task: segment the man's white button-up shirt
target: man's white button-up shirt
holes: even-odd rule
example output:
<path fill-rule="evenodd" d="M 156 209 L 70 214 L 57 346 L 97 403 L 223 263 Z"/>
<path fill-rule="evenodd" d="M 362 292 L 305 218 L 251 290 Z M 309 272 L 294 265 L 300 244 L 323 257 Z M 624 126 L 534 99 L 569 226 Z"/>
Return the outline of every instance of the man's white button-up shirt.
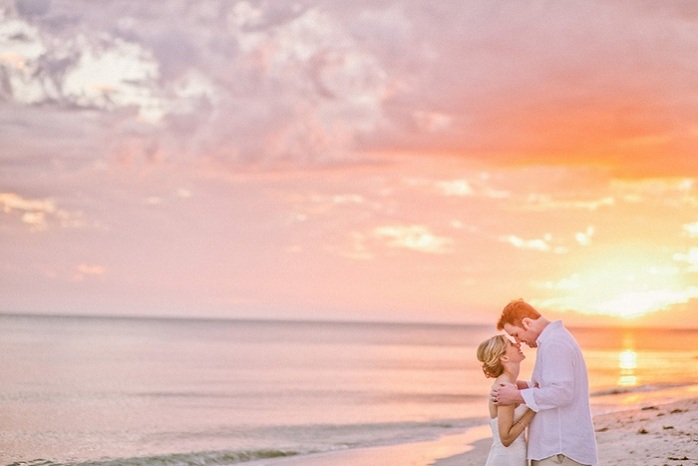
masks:
<path fill-rule="evenodd" d="M 539 460 L 558 454 L 562 454 L 582 464 L 593 465 L 597 463 L 597 449 L 589 402 L 589 389 L 587 369 L 580 347 L 569 331 L 563 326 L 561 320 L 549 323 L 537 339 L 538 346 L 534 368 L 528 389 L 521 390 L 521 394 L 529 408 L 537 412 L 530 425 L 528 444 L 528 459 Z"/>

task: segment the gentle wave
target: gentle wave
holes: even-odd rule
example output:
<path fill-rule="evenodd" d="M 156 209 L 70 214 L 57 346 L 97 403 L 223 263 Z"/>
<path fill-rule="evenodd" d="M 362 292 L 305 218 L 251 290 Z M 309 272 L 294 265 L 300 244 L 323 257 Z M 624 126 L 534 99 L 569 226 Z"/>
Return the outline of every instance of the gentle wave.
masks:
<path fill-rule="evenodd" d="M 237 429 L 218 428 L 215 432 L 179 433 L 175 436 L 190 439 L 200 436 L 207 438 L 214 436 L 236 438 L 246 433 L 258 438 L 274 439 L 295 438 L 303 439 L 303 447 L 284 450 L 269 448 L 238 450 L 200 451 L 185 453 L 172 453 L 125 458 L 106 458 L 90 460 L 60 461 L 40 458 L 28 461 L 16 461 L 5 466 L 214 466 L 231 465 L 255 460 L 302 455 L 367 447 L 372 447 L 434 440 L 445 434 L 466 429 L 481 424 L 482 419 L 443 419 L 429 422 L 396 422 L 351 424 L 277 425 L 249 427 L 244 432 Z M 159 435 L 159 440 L 168 440 L 166 435 Z M 176 443 L 176 439 L 169 439 L 172 443 Z"/>
<path fill-rule="evenodd" d="M 458 393 L 424 393 L 414 392 L 380 391 L 343 390 L 342 394 L 347 398 L 369 398 L 379 401 L 404 401 L 413 402 L 417 401 L 428 402 L 467 402 L 481 399 L 484 395 L 478 395 Z M 226 399 L 257 398 L 261 396 L 260 392 L 237 392 L 231 393 L 203 391 L 198 392 L 190 391 L 161 391 L 157 392 L 137 392 L 132 394 L 122 393 L 116 393 L 112 396 L 128 396 L 148 398 L 177 398 Z M 283 392 L 269 392 L 269 395 L 288 398 L 293 397 L 311 397 L 317 399 L 337 397 L 337 390 L 283 390 Z"/>
<path fill-rule="evenodd" d="M 100 461 L 79 462 L 71 463 L 58 463 L 43 459 L 38 459 L 26 462 L 18 462 L 12 463 L 6 466 L 135 466 L 166 465 L 189 466 L 213 466 L 234 464 L 253 460 L 294 456 L 302 452 L 267 449 L 260 450 L 225 451 L 181 453 L 128 458 L 112 459 Z"/>
<path fill-rule="evenodd" d="M 614 387 L 607 389 L 596 391 L 589 395 L 593 397 L 634 393 L 641 393 L 654 392 L 669 389 L 674 389 L 694 386 L 694 384 L 690 383 L 668 384 L 654 384 L 642 385 L 627 387 Z"/>

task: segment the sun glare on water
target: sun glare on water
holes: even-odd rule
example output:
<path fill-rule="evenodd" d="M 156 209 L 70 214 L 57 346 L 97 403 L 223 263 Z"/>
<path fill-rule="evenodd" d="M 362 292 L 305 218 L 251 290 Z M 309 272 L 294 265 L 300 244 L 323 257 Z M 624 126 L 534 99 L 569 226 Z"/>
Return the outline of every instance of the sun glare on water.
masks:
<path fill-rule="evenodd" d="M 634 373 L 638 366 L 638 357 L 636 352 L 630 349 L 627 349 L 619 353 L 619 361 L 620 377 L 617 383 L 621 386 L 633 386 L 637 385 L 637 377 Z"/>

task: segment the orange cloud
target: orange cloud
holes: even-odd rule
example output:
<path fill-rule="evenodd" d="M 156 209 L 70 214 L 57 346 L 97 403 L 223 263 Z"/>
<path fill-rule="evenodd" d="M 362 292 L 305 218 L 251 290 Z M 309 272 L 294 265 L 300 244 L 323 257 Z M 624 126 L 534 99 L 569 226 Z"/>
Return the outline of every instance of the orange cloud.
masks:
<path fill-rule="evenodd" d="M 30 212 L 46 212 L 50 213 L 55 211 L 55 206 L 53 201 L 49 199 L 26 199 L 14 193 L 0 193 L 0 205 L 3 209 L 5 213 L 9 213 L 15 210 Z"/>
<path fill-rule="evenodd" d="M 373 232 L 374 236 L 380 239 L 384 239 L 389 247 L 406 249 L 419 252 L 437 254 L 442 254 L 450 252 L 453 240 L 446 237 L 441 237 L 434 234 L 426 227 L 422 225 L 411 225 L 407 226 L 399 225 L 376 227 Z"/>
<path fill-rule="evenodd" d="M 104 267 L 100 266 L 88 265 L 83 263 L 77 266 L 78 272 L 84 275 L 104 275 L 105 271 Z"/>

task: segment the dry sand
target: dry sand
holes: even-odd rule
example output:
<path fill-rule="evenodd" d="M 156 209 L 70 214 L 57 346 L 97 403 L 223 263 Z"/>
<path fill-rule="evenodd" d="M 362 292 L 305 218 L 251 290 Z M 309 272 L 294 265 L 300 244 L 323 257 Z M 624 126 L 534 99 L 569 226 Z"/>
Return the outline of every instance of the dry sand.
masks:
<path fill-rule="evenodd" d="M 598 447 L 599 466 L 621 465 L 626 466 L 698 466 L 698 397 L 666 404 L 653 404 L 625 411 L 595 416 L 594 423 Z M 436 466 L 481 466 L 485 464 L 489 448 L 490 440 L 477 443 L 474 450 L 441 460 L 432 464 Z"/>
<path fill-rule="evenodd" d="M 698 465 L 698 397 L 690 400 L 676 402 L 664 405 L 659 404 L 649 405 L 641 409 L 599 416 L 594 420 L 598 445 L 600 465 L 652 465 L 691 466 Z"/>

